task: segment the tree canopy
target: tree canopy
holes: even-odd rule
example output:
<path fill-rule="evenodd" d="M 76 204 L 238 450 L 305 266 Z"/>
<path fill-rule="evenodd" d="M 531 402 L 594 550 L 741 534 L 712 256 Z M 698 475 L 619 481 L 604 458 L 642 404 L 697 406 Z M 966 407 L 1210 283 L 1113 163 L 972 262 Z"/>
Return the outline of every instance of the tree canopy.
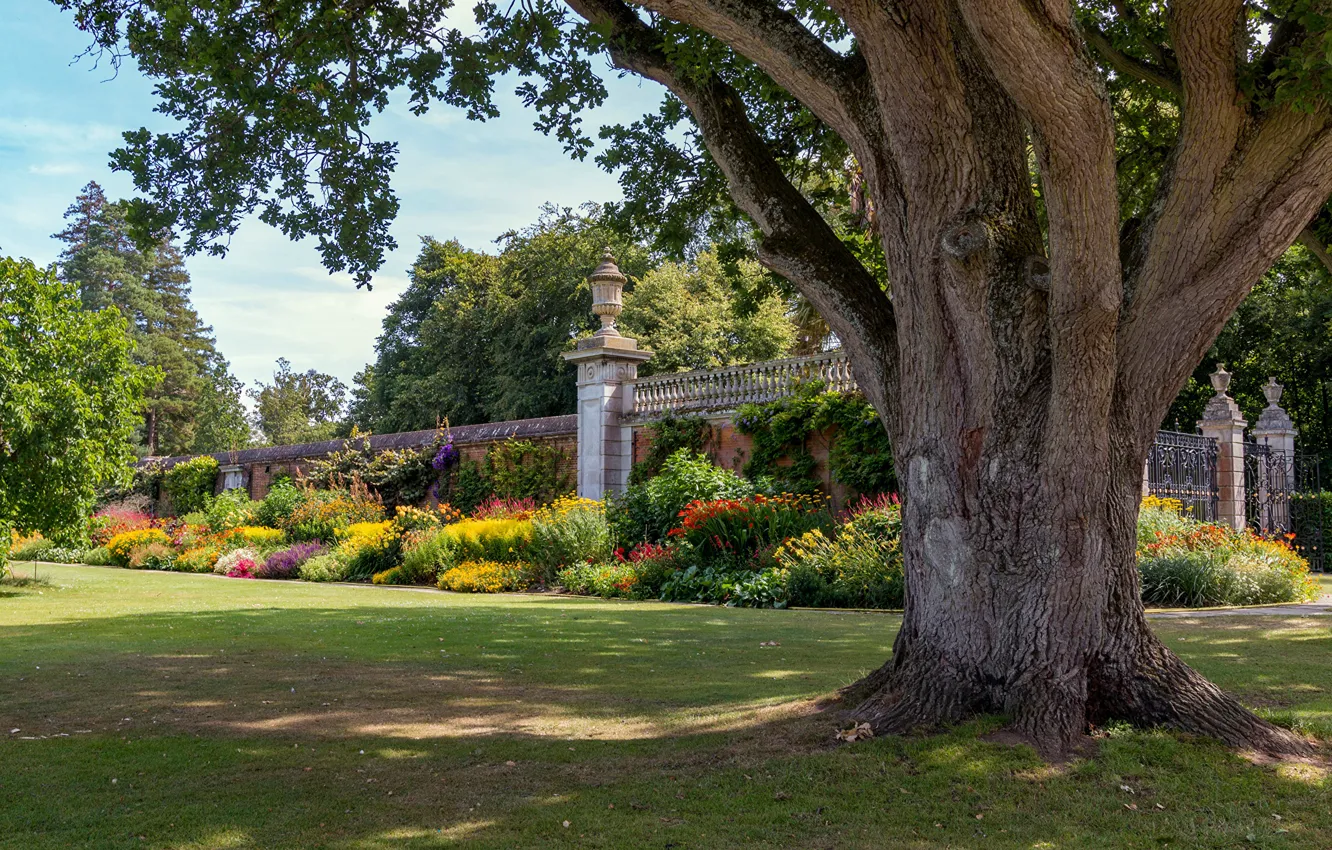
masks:
<path fill-rule="evenodd" d="M 647 251 L 613 231 L 595 207 L 579 211 L 549 207 L 533 226 L 501 235 L 496 256 L 466 249 L 458 243 L 424 238 L 405 293 L 391 305 L 376 346 L 378 358 L 359 376 L 349 421 L 366 431 L 387 432 L 432 428 L 445 419 L 457 425 L 566 414 L 575 410 L 574 368 L 559 356 L 578 338 L 596 330 L 586 277 L 609 245 L 623 270 L 631 277 L 619 326 L 656 354 L 642 373 L 721 366 L 782 356 L 791 348 L 795 332 L 784 301 L 768 284 L 765 273 L 752 260 L 735 263 L 735 273 L 728 276 L 715 252 L 705 251 L 692 263 L 650 265 Z M 735 292 L 757 293 L 741 300 Z"/>
<path fill-rule="evenodd" d="M 0 257 L 0 533 L 11 527 L 38 531 L 57 539 L 78 538 L 101 487 L 123 480 L 134 457 L 132 441 L 145 390 L 154 380 L 153 370 L 138 367 L 131 361 L 133 344 L 122 316 L 115 309 L 85 310 L 74 287 L 26 261 Z"/>
<path fill-rule="evenodd" d="M 260 381 L 247 392 L 254 401 L 254 425 L 266 445 L 284 445 L 323 441 L 335 438 L 344 413 L 347 388 L 338 378 L 312 369 L 302 372 L 293 371 L 288 360 L 279 357 L 270 385 Z"/>

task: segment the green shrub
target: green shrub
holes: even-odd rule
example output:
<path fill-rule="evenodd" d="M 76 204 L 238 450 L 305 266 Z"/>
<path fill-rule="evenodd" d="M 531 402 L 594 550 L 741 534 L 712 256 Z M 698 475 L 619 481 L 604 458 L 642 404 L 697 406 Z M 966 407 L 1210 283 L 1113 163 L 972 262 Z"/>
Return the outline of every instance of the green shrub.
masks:
<path fill-rule="evenodd" d="M 699 602 L 736 607 L 784 608 L 789 604 L 788 573 L 780 568 L 770 568 L 757 571 L 745 569 L 736 570 L 714 567 L 691 566 L 686 569 L 678 571 L 668 578 L 662 587 L 661 598 L 668 601 Z"/>
<path fill-rule="evenodd" d="M 602 562 L 608 560 L 611 554 L 610 529 L 606 519 L 605 506 L 602 502 L 565 496 L 539 511 L 532 517 L 532 532 L 528 558 L 541 582 L 552 581 L 559 570 L 570 565 Z"/>
<path fill-rule="evenodd" d="M 693 454 L 681 449 L 666 460 L 659 475 L 643 483 L 630 486 L 622 496 L 607 503 L 607 512 L 615 545 L 630 546 L 642 541 L 660 543 L 665 541 L 668 533 L 676 525 L 679 512 L 692 501 L 742 498 L 756 493 L 752 483 L 730 471 L 713 465 L 706 456 Z"/>
<path fill-rule="evenodd" d="M 215 490 L 219 468 L 219 462 L 211 456 L 203 455 L 175 464 L 162 475 L 162 486 L 170 498 L 173 511 L 178 515 L 203 509 Z"/>
<path fill-rule="evenodd" d="M 253 521 L 258 525 L 273 528 L 287 528 L 290 524 L 290 520 L 295 511 L 305 502 L 306 493 L 288 479 L 275 483 L 263 500 L 259 502 L 255 510 Z"/>
<path fill-rule="evenodd" d="M 109 566 L 113 564 L 112 556 L 109 550 L 105 547 L 96 547 L 83 552 L 81 556 L 80 562 L 84 564 L 95 566 Z"/>
<path fill-rule="evenodd" d="M 302 564 L 299 569 L 299 576 L 302 580 L 314 582 L 324 582 L 343 581 L 346 565 L 336 553 L 330 553 L 313 557 Z"/>
<path fill-rule="evenodd" d="M 1238 531 L 1222 526 L 1194 521 L 1176 512 L 1178 503 L 1170 500 L 1146 499 L 1139 515 L 1139 544 L 1136 552 L 1144 604 L 1171 607 L 1199 607 L 1294 602 L 1317 598 L 1318 586 L 1309 574 L 1308 563 L 1283 541 L 1263 539 L 1246 530 Z"/>
<path fill-rule="evenodd" d="M 591 595 L 606 598 L 638 598 L 635 592 L 638 581 L 638 571 L 636 565 L 628 562 L 614 562 L 599 564 L 577 564 L 560 569 L 556 579 L 567 591 L 582 595 Z"/>
<path fill-rule="evenodd" d="M 257 504 L 249 498 L 248 494 L 243 489 L 230 489 L 208 499 L 204 508 L 207 526 L 214 532 L 221 532 L 244 526 L 253 525 Z"/>
<path fill-rule="evenodd" d="M 458 563 L 457 553 L 458 549 L 456 538 L 447 534 L 441 529 L 431 531 L 421 532 L 406 539 L 403 548 L 403 559 L 400 567 L 402 583 L 415 584 L 431 584 L 436 582 L 440 573 Z"/>

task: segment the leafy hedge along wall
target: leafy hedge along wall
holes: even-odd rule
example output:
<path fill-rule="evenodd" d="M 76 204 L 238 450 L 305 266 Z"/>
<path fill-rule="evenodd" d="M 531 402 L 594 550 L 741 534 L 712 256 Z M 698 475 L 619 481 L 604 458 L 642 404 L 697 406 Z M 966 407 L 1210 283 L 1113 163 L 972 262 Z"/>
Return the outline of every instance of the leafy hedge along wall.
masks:
<path fill-rule="evenodd" d="M 821 381 L 800 385 L 790 397 L 762 405 L 741 405 L 729 419 L 713 421 L 701 416 L 668 416 L 635 433 L 635 463 L 630 482 L 644 481 L 656 474 L 667 457 L 682 448 L 707 455 L 717 464 L 743 472 L 749 479 L 770 479 L 774 491 L 797 493 L 827 492 L 839 506 L 855 496 L 897 492 L 897 485 L 891 448 L 886 433 L 873 408 L 861 394 L 854 392 L 825 392 Z"/>

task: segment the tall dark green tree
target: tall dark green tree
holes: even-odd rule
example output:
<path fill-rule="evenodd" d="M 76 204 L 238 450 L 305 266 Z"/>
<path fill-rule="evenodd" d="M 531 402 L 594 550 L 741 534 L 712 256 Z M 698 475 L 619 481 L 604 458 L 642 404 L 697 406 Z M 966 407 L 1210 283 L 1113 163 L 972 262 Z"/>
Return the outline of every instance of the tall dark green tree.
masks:
<path fill-rule="evenodd" d="M 139 440 L 146 455 L 167 455 L 214 451 L 243 444 L 247 438 L 238 385 L 215 346 L 211 327 L 205 326 L 191 304 L 189 276 L 182 256 L 169 237 L 159 236 L 148 249 L 141 249 L 130 236 L 126 202 L 109 202 L 98 184 L 91 181 L 65 213 L 67 227 L 55 236 L 66 244 L 59 263 L 61 277 L 75 286 L 83 303 L 90 311 L 114 306 L 128 320 L 136 362 L 151 368 L 160 380 L 146 394 Z"/>
<path fill-rule="evenodd" d="M 475 33 L 450 27 L 451 0 L 369 0 L 351 5 L 247 0 L 59 0 L 105 49 L 127 49 L 160 83 L 161 110 L 181 120 L 171 133 L 132 132 L 115 160 L 148 196 L 135 219 L 143 228 L 182 226 L 190 250 L 214 245 L 252 211 L 294 236 L 318 235 L 326 264 L 368 278 L 391 243 L 393 144 L 366 138 L 371 116 L 403 89 L 418 113 L 441 99 L 479 118 L 495 114 L 494 78 L 512 73 L 539 126 L 581 157 L 592 147 L 579 114 L 607 97 L 592 63 L 606 61 L 667 89 L 663 112 L 608 132 L 607 164 L 623 169 L 632 221 L 666 231 L 724 195 L 756 227 L 759 259 L 806 295 L 848 350 L 859 382 L 891 436 L 903 494 L 904 620 L 890 661 L 849 691 L 857 716 L 883 734 L 998 712 L 1047 753 L 1069 752 L 1093 725 L 1113 720 L 1178 728 L 1273 752 L 1308 752 L 1304 739 L 1258 718 L 1186 665 L 1153 635 L 1142 610 L 1134 552 L 1142 469 L 1155 432 L 1177 394 L 1249 290 L 1318 217 L 1332 192 L 1332 27 L 1325 0 L 914 0 L 808 3 L 761 0 L 619 0 L 478 4 Z M 874 210 L 871 252 L 827 217 L 819 179 L 852 159 Z M 1144 129 L 1169 155 L 1137 165 L 1124 158 L 1122 115 L 1144 101 L 1160 107 Z"/>

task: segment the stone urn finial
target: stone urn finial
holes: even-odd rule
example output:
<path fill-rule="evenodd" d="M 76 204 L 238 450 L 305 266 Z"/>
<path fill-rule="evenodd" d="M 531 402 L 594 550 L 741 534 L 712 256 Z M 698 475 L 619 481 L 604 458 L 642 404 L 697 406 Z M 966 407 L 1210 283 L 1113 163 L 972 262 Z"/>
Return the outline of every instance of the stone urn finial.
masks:
<path fill-rule="evenodd" d="M 1270 408 L 1278 408 L 1284 390 L 1283 386 L 1277 382 L 1274 376 L 1270 376 L 1267 384 L 1263 386 L 1262 390 Z"/>
<path fill-rule="evenodd" d="M 1225 395 L 1231 380 L 1232 374 L 1226 371 L 1223 363 L 1218 363 L 1217 370 L 1210 375 L 1210 381 L 1218 396 Z"/>
<path fill-rule="evenodd" d="M 623 288 L 627 280 L 618 267 L 610 248 L 606 247 L 603 252 L 601 263 L 587 279 L 591 288 L 593 297 L 592 312 L 599 317 L 603 326 L 594 334 L 599 337 L 621 336 L 615 327 L 615 319 L 623 310 L 622 300 Z"/>

